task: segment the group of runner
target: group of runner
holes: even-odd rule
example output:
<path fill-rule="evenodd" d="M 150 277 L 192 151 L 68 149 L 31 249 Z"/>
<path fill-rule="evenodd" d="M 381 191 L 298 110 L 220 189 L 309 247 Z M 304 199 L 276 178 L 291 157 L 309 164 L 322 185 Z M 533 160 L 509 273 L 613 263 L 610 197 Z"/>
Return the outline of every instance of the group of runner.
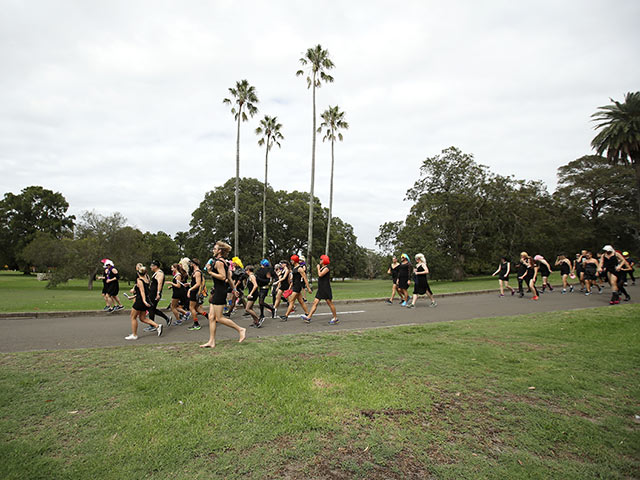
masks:
<path fill-rule="evenodd" d="M 262 259 L 256 266 L 244 264 L 238 257 L 226 260 L 232 248 L 224 242 L 217 242 L 212 250 L 213 256 L 206 263 L 203 270 L 197 258 L 184 258 L 171 266 L 172 278 L 167 281 L 158 261 L 153 261 L 150 266 L 151 277 L 143 264 L 136 264 L 136 281 L 127 298 L 133 300 L 131 312 L 131 333 L 125 340 L 138 340 L 138 321 L 147 324 L 146 331 L 155 331 L 159 337 L 170 326 L 192 321 L 189 330 L 201 330 L 199 316 L 205 317 L 209 322 L 210 340 L 200 347 L 215 347 L 216 325 L 220 323 L 236 330 L 242 343 L 247 331 L 231 320 L 232 313 L 241 307 L 252 320 L 251 327 L 262 328 L 265 320 L 265 310 L 269 311 L 272 319 L 278 317 L 278 309 L 284 300 L 286 308 L 279 317 L 279 321 L 286 322 L 298 303 L 304 312 L 301 318 L 310 324 L 321 300 L 326 301 L 332 313 L 329 324 L 336 325 L 339 321 L 332 297 L 330 267 L 330 258 L 323 254 L 317 267 L 318 287 L 311 309 L 307 307 L 304 292 L 312 293 L 307 274 L 307 267 L 303 257 L 296 255 L 273 266 L 268 259 Z M 158 308 L 165 283 L 173 291 L 170 306 L 173 316 L 173 320 Z M 103 259 L 106 279 L 118 275 L 111 260 Z M 210 290 L 208 313 L 204 308 L 205 299 Z M 163 317 L 167 325 L 155 322 L 155 316 Z M 253 309 L 256 302 L 259 307 L 259 314 Z M 213 283 L 208 289 L 207 279 L 212 279 Z M 272 304 L 266 302 L 271 292 Z"/>
<path fill-rule="evenodd" d="M 557 255 L 553 266 L 558 268 L 562 282 L 562 294 L 574 292 L 574 285 L 570 283 L 570 279 L 577 279 L 579 283 L 581 292 L 588 296 L 594 287 L 598 287 L 598 293 L 602 293 L 605 284 L 611 285 L 612 294 L 610 304 L 620 304 L 620 294 L 624 294 L 624 300 L 629 301 L 630 297 L 625 288 L 628 275 L 635 286 L 634 267 L 635 263 L 628 252 L 617 251 L 610 245 L 605 245 L 602 250 L 595 257 L 591 251 L 583 250 L 577 254 L 573 260 L 563 254 Z M 539 293 L 544 293 L 545 289 L 553 292 L 553 288 L 549 282 L 549 277 L 553 271 L 551 264 L 541 255 L 530 256 L 527 252 L 521 252 L 519 261 L 515 266 L 518 283 L 518 293 L 520 298 L 525 297 L 524 288 L 531 292 L 533 300 L 539 300 Z M 508 257 L 502 257 L 497 269 L 493 274 L 499 278 L 500 297 L 504 296 L 505 289 L 509 289 L 514 296 L 516 290 L 508 284 L 511 266 Z M 541 291 L 536 285 L 538 278 L 541 278 Z"/>

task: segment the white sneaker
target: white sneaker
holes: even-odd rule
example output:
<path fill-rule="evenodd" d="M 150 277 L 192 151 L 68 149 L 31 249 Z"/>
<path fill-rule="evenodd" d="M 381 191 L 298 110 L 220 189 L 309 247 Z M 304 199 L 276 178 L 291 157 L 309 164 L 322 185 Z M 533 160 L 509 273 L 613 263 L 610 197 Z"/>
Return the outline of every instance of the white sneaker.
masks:
<path fill-rule="evenodd" d="M 139 336 L 131 334 L 129 336 L 125 337 L 125 340 L 137 340 Z"/>
<path fill-rule="evenodd" d="M 163 329 L 161 324 L 158 324 L 157 331 L 158 337 L 160 337 L 162 333 L 162 331 Z"/>

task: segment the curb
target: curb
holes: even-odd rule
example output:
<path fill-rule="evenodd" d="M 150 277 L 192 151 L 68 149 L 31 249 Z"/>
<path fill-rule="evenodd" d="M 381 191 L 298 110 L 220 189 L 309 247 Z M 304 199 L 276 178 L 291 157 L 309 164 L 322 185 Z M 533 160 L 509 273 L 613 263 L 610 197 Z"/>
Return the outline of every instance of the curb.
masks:
<path fill-rule="evenodd" d="M 12 312 L 0 313 L 0 320 L 6 319 L 59 318 L 85 317 L 114 316 L 130 315 L 131 309 L 124 309 L 114 312 L 108 313 L 103 310 L 60 311 L 17 312 Z M 434 294 L 434 298 L 441 298 L 461 296 L 487 294 L 496 292 L 497 288 L 496 289 L 483 290 Z M 333 304 L 342 305 L 360 303 L 367 303 L 384 302 L 388 297 L 383 298 L 349 299 L 343 300 L 335 300 Z M 165 309 L 160 310 L 165 311 Z"/>

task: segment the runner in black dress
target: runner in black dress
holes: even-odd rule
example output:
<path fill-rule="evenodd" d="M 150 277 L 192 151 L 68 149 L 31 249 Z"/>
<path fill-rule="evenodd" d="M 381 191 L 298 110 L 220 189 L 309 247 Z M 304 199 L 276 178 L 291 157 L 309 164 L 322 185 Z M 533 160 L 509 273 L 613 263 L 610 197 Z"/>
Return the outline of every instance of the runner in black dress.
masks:
<path fill-rule="evenodd" d="M 261 328 L 264 321 L 264 317 L 260 317 L 253 311 L 253 306 L 259 295 L 259 290 L 256 278 L 254 272 L 254 267 L 250 265 L 245 268 L 248 276 L 247 281 L 247 301 L 245 306 L 245 310 L 253 319 L 252 327 Z"/>
<path fill-rule="evenodd" d="M 320 255 L 321 263 L 317 265 L 318 279 L 318 287 L 315 298 L 310 311 L 309 315 L 302 315 L 301 318 L 307 323 L 311 323 L 312 317 L 316 310 L 321 300 L 325 300 L 330 308 L 332 315 L 332 319 L 328 322 L 331 326 L 339 323 L 335 306 L 332 300 L 331 278 L 329 265 L 331 261 L 327 255 Z"/>
<path fill-rule="evenodd" d="M 524 263 L 527 268 L 525 275 L 523 277 L 524 282 L 528 285 L 533 295 L 532 300 L 538 300 L 539 296 L 535 284 L 537 280 L 538 270 L 539 268 L 535 260 L 529 256 L 524 259 Z"/>
<path fill-rule="evenodd" d="M 524 280 L 527 270 L 527 265 L 526 260 L 528 256 L 527 252 L 523 251 L 520 255 L 520 259 L 517 265 L 517 274 L 518 286 L 519 298 L 523 298 L 524 296 L 523 284 L 527 284 Z"/>
<path fill-rule="evenodd" d="M 551 267 L 544 257 L 541 255 L 535 255 L 534 259 L 538 266 L 539 270 L 539 274 L 542 278 L 542 293 L 544 293 L 546 287 L 549 291 L 553 291 L 552 286 L 548 283 L 548 278 L 552 272 Z"/>
<path fill-rule="evenodd" d="M 203 308 L 199 296 L 204 290 L 205 280 L 202 272 L 199 267 L 199 260 L 196 258 L 190 260 L 190 266 L 191 280 L 190 287 L 187 291 L 187 296 L 189 299 L 189 308 L 194 324 L 187 329 L 189 330 L 200 330 L 201 326 L 198 321 L 198 314 L 208 318 L 207 314 Z"/>
<path fill-rule="evenodd" d="M 416 265 L 414 270 L 415 274 L 415 279 L 412 303 L 406 306 L 409 308 L 414 308 L 419 295 L 427 294 L 431 301 L 430 307 L 438 306 L 433 296 L 433 294 L 429 286 L 427 277 L 429 270 L 424 255 L 420 253 L 415 255 Z"/>
<path fill-rule="evenodd" d="M 146 318 L 146 311 L 151 305 L 148 300 L 149 286 L 149 282 L 145 267 L 141 264 L 136 264 L 137 275 L 136 284 L 133 290 L 135 300 L 130 313 L 132 334 L 124 338 L 127 340 L 138 340 L 137 334 L 138 320 L 151 326 L 157 331 L 157 335 L 161 337 L 162 331 L 162 325 L 156 323 Z"/>
<path fill-rule="evenodd" d="M 604 272 L 607 276 L 612 289 L 612 296 L 610 301 L 610 305 L 619 304 L 619 292 L 618 281 L 619 271 L 623 266 L 628 269 L 628 263 L 620 253 L 615 251 L 611 245 L 606 245 L 603 249 L 604 252 L 600 259 L 598 270 L 598 272 Z"/>
<path fill-rule="evenodd" d="M 105 272 L 107 288 L 107 294 L 110 298 L 111 308 L 109 312 L 117 311 L 124 308 L 120 301 L 118 296 L 119 292 L 119 273 L 114 264 L 110 259 L 105 262 Z"/>
<path fill-rule="evenodd" d="M 160 267 L 159 261 L 155 260 L 151 262 L 152 275 L 149 290 L 149 296 L 148 301 L 151 305 L 148 311 L 150 320 L 155 321 L 155 315 L 162 317 L 169 328 L 171 324 L 171 320 L 165 313 L 158 309 L 158 305 L 161 300 L 165 277 L 164 273 Z"/>
<path fill-rule="evenodd" d="M 259 288 L 258 297 L 260 308 L 260 317 L 264 319 L 264 309 L 267 308 L 271 313 L 273 319 L 275 316 L 275 308 L 265 302 L 266 299 L 269 294 L 269 287 L 273 274 L 271 264 L 267 259 L 263 259 L 260 263 L 260 267 L 255 273 Z"/>
<path fill-rule="evenodd" d="M 171 265 L 173 277 L 170 283 L 170 287 L 172 290 L 171 309 L 174 316 L 174 321 L 173 325 L 181 325 L 183 321 L 182 318 L 187 312 L 184 307 L 188 308 L 188 300 L 186 300 L 186 285 L 187 275 L 181 264 L 177 263 Z"/>
<path fill-rule="evenodd" d="M 634 259 L 630 257 L 629 252 L 625 251 L 623 254 L 630 268 L 630 269 L 627 273 L 632 282 L 632 286 L 635 286 L 635 277 L 634 275 L 635 271 L 634 266 L 635 268 L 635 261 Z"/>
<path fill-rule="evenodd" d="M 108 259 L 105 258 L 101 260 L 103 270 L 103 274 L 97 277 L 97 280 L 102 280 L 103 285 L 101 294 L 105 302 L 105 306 L 102 310 L 106 311 L 111 309 L 111 304 L 110 299 L 107 293 L 108 289 L 106 281 L 107 268 L 105 263 Z"/>
<path fill-rule="evenodd" d="M 583 277 L 585 282 L 586 296 L 591 295 L 591 290 L 594 285 L 598 287 L 600 293 L 602 293 L 602 289 L 597 284 L 597 280 L 598 260 L 594 259 L 590 251 L 586 251 L 582 257 L 583 273 Z"/>
<path fill-rule="evenodd" d="M 244 341 L 246 334 L 246 329 L 239 326 L 233 321 L 223 316 L 223 310 L 227 302 L 227 284 L 232 282 L 230 273 L 227 262 L 225 258 L 231 250 L 231 246 L 224 242 L 218 240 L 213 248 L 214 262 L 207 264 L 207 271 L 213 278 L 214 283 L 213 290 L 209 299 L 210 306 L 209 311 L 209 326 L 210 334 L 208 343 L 200 345 L 201 348 L 215 348 L 215 343 L 216 327 L 218 322 L 236 330 L 239 334 L 239 343 Z M 234 294 L 236 293 L 235 287 L 233 290 Z"/>
<path fill-rule="evenodd" d="M 410 279 L 412 267 L 409 261 L 409 258 L 407 254 L 403 253 L 401 256 L 401 262 L 398 267 L 398 277 L 396 283 L 398 292 L 400 296 L 403 300 L 400 306 L 407 306 L 408 300 L 408 288 L 410 284 Z"/>
<path fill-rule="evenodd" d="M 587 250 L 581 250 L 581 253 L 576 254 L 576 258 L 574 264 L 574 270 L 575 274 L 579 281 L 581 285 L 580 291 L 583 292 L 586 290 L 585 273 L 584 269 L 586 258 Z"/>
<path fill-rule="evenodd" d="M 285 293 L 290 289 L 290 284 L 291 270 L 289 262 L 285 260 L 280 262 L 281 268 L 278 274 L 278 289 L 276 295 L 276 299 L 274 303 L 275 315 L 277 315 L 277 310 Z M 288 298 L 285 298 L 285 300 L 288 304 Z"/>
<path fill-rule="evenodd" d="M 563 253 L 557 257 L 554 265 L 560 267 L 560 272 L 563 284 L 562 294 L 567 294 L 567 286 L 569 289 L 569 293 L 573 292 L 574 286 L 568 283 L 568 279 L 571 273 L 571 263 L 567 257 Z"/>
<path fill-rule="evenodd" d="M 392 277 L 392 293 L 390 298 L 385 301 L 391 305 L 395 296 L 397 292 L 397 288 L 398 268 L 399 264 L 396 256 L 393 255 L 391 264 L 386 274 L 390 274 Z"/>
<path fill-rule="evenodd" d="M 511 267 L 510 262 L 508 258 L 503 256 L 500 260 L 500 263 L 497 269 L 492 275 L 493 276 L 499 274 L 499 283 L 500 297 L 504 297 L 504 287 L 509 288 L 511 292 L 511 296 L 515 294 L 515 290 L 509 286 L 509 275 L 511 271 Z"/>
<path fill-rule="evenodd" d="M 285 315 L 280 316 L 281 321 L 287 321 L 289 315 L 295 306 L 295 302 L 297 299 L 306 315 L 309 315 L 309 311 L 305 303 L 302 295 L 303 283 L 309 293 L 312 293 L 305 271 L 300 265 L 300 257 L 297 255 L 293 255 L 291 259 L 293 266 L 292 270 L 293 274 L 292 293 L 290 296 L 289 305 L 285 314 Z"/>

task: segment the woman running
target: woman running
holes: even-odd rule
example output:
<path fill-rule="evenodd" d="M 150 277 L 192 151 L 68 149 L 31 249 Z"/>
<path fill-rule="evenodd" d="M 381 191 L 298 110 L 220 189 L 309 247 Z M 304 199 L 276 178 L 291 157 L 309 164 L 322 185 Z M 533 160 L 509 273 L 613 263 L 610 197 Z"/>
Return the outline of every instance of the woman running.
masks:
<path fill-rule="evenodd" d="M 187 295 L 189 299 L 189 308 L 193 321 L 193 325 L 187 328 L 190 330 L 200 330 L 201 326 L 198 321 L 198 314 L 208 318 L 207 314 L 203 308 L 201 303 L 199 300 L 199 296 L 204 289 L 205 281 L 203 274 L 199 267 L 199 260 L 196 258 L 190 260 L 191 280 L 190 287 L 187 291 Z"/>
<path fill-rule="evenodd" d="M 105 311 L 111 310 L 111 303 L 110 299 L 108 295 L 108 287 L 106 282 L 107 268 L 105 263 L 108 259 L 105 258 L 101 260 L 103 271 L 103 275 L 98 276 L 96 280 L 102 280 L 103 285 L 101 294 L 105 302 L 105 306 L 102 310 Z"/>
<path fill-rule="evenodd" d="M 140 262 L 136 267 L 137 277 L 136 284 L 132 290 L 135 298 L 131 313 L 131 325 L 132 333 L 124 339 L 128 340 L 138 340 L 137 334 L 138 320 L 153 327 L 157 332 L 158 337 L 162 335 L 162 325 L 158 324 L 153 321 L 146 318 L 146 310 L 152 306 L 148 301 L 149 285 L 149 281 L 146 269 Z"/>
<path fill-rule="evenodd" d="M 269 293 L 269 287 L 272 277 L 272 268 L 270 263 L 266 258 L 260 261 L 260 267 L 255 273 L 255 274 L 259 289 L 258 296 L 260 308 L 260 317 L 264 319 L 264 308 L 268 309 L 271 313 L 272 317 L 270 318 L 275 318 L 275 308 L 267 303 L 265 301 Z"/>
<path fill-rule="evenodd" d="M 627 262 L 621 254 L 615 251 L 611 245 L 606 245 L 602 248 L 604 252 L 600 259 L 598 270 L 598 272 L 604 272 L 606 275 L 612 289 L 612 296 L 610 301 L 610 305 L 619 304 L 619 295 L 618 276 L 620 275 L 619 271 L 622 267 L 627 268 L 629 267 Z"/>
<path fill-rule="evenodd" d="M 509 286 L 508 282 L 511 269 L 510 262 L 508 258 L 503 256 L 500 260 L 500 263 L 497 269 L 492 275 L 493 276 L 499 274 L 499 283 L 500 297 L 504 297 L 504 287 L 510 289 L 511 295 L 515 295 L 515 289 Z"/>
<path fill-rule="evenodd" d="M 429 286 L 427 277 L 429 270 L 424 255 L 418 252 L 415 257 L 416 264 L 415 271 L 415 279 L 412 303 L 406 306 L 409 308 L 414 308 L 419 295 L 427 294 L 431 301 L 430 307 L 434 307 L 437 306 L 431 290 Z"/>
<path fill-rule="evenodd" d="M 284 295 L 290 288 L 291 283 L 290 282 L 291 270 L 289 262 L 285 260 L 280 261 L 281 268 L 278 274 L 278 287 L 276 295 L 276 299 L 274 303 L 275 314 L 277 315 L 277 310 L 281 302 Z M 289 304 L 288 298 L 289 294 L 285 297 L 285 301 Z"/>
<path fill-rule="evenodd" d="M 300 316 L 307 323 L 311 323 L 313 314 L 314 314 L 321 300 L 325 300 L 330 308 L 332 314 L 332 318 L 328 323 L 331 325 L 335 325 L 339 323 L 335 306 L 332 300 L 331 278 L 329 265 L 331 261 L 327 255 L 320 255 L 321 263 L 317 265 L 318 281 L 318 289 L 309 314 Z"/>
<path fill-rule="evenodd" d="M 300 258 L 298 255 L 294 255 L 290 258 L 293 265 L 292 271 L 293 275 L 292 292 L 290 296 L 289 304 L 285 315 L 280 316 L 281 321 L 287 321 L 289 315 L 295 306 L 295 301 L 298 300 L 306 316 L 310 314 L 302 296 L 303 282 L 308 292 L 312 294 L 312 290 L 309 285 L 307 276 L 304 269 L 300 264 Z"/>
<path fill-rule="evenodd" d="M 618 265 L 617 273 L 618 285 L 617 283 L 619 293 L 621 293 L 625 296 L 624 300 L 629 302 L 631 298 L 627 291 L 625 287 L 627 282 L 627 275 L 631 272 L 632 268 L 628 261 L 624 255 L 624 253 L 621 253 L 622 257 L 627 261 Z M 621 252 L 615 251 L 620 255 Z"/>
<path fill-rule="evenodd" d="M 548 283 L 548 278 L 552 272 L 551 267 L 544 257 L 541 255 L 535 255 L 534 259 L 538 266 L 539 270 L 539 274 L 542 278 L 542 292 L 544 294 L 545 288 L 549 288 L 549 291 L 553 291 L 552 286 Z"/>
<path fill-rule="evenodd" d="M 397 292 L 397 288 L 398 268 L 399 264 L 396 256 L 393 256 L 391 264 L 386 274 L 390 274 L 392 277 L 392 293 L 390 298 L 386 300 L 386 303 L 392 304 L 395 296 Z"/>
<path fill-rule="evenodd" d="M 186 298 L 186 279 L 187 275 L 182 266 L 178 263 L 171 264 L 171 269 L 173 276 L 172 280 L 170 282 L 170 287 L 172 290 L 172 297 L 170 307 L 174 317 L 174 321 L 173 325 L 181 325 L 183 321 L 182 318 L 186 315 L 187 311 L 183 307 L 183 299 Z M 188 303 L 186 307 L 188 308 Z"/>
<path fill-rule="evenodd" d="M 519 298 L 523 298 L 524 296 L 523 284 L 525 283 L 524 278 L 526 275 L 527 269 L 527 265 L 526 260 L 528 256 L 527 252 L 524 251 L 520 253 L 520 259 L 517 265 L 517 274 L 518 286 Z"/>
<path fill-rule="evenodd" d="M 591 295 L 592 286 L 597 286 L 600 294 L 602 290 L 597 284 L 597 273 L 599 262 L 592 255 L 591 251 L 586 251 L 583 257 L 582 264 L 583 264 L 584 274 L 585 287 L 586 291 L 585 294 L 586 296 Z"/>
<path fill-rule="evenodd" d="M 537 278 L 539 268 L 535 260 L 529 256 L 528 256 L 522 260 L 527 267 L 525 275 L 522 279 L 526 283 L 533 294 L 532 300 L 538 300 L 539 298 L 538 292 L 535 285 Z"/>
<path fill-rule="evenodd" d="M 264 321 L 264 317 L 260 317 L 254 312 L 253 307 L 255 301 L 258 297 L 258 286 L 256 278 L 254 272 L 254 267 L 250 265 L 246 267 L 246 271 L 248 276 L 247 283 L 247 292 L 248 290 L 247 301 L 245 306 L 245 310 L 253 319 L 252 327 L 261 328 Z"/>
<path fill-rule="evenodd" d="M 105 262 L 105 272 L 107 288 L 107 294 L 110 299 L 111 307 L 110 312 L 116 311 L 120 310 L 124 308 L 120 301 L 118 296 L 119 292 L 119 273 L 114 264 L 110 259 Z"/>
<path fill-rule="evenodd" d="M 396 282 L 398 294 L 399 294 L 402 300 L 401 306 L 407 306 L 408 300 L 408 288 L 410 284 L 411 266 L 408 255 L 404 252 L 401 256 L 401 262 L 398 267 L 398 276 Z"/>
<path fill-rule="evenodd" d="M 224 242 L 218 240 L 213 248 L 213 254 L 214 258 L 213 262 L 207 264 L 207 271 L 213 278 L 214 283 L 213 290 L 209 299 L 209 331 L 210 335 L 207 343 L 200 345 L 201 348 L 215 348 L 216 323 L 220 323 L 236 330 L 239 335 L 239 343 L 244 341 L 246 334 L 246 329 L 239 326 L 230 319 L 223 317 L 223 310 L 227 302 L 227 284 L 232 282 L 228 264 L 225 259 L 231 250 L 231 246 Z M 236 293 L 235 288 L 233 288 L 234 295 Z"/>
<path fill-rule="evenodd" d="M 240 257 L 233 257 L 229 266 L 231 273 L 232 284 L 227 286 L 229 305 L 228 311 L 224 315 L 229 318 L 238 305 L 242 305 L 246 310 L 247 301 L 244 294 L 245 284 L 248 276 Z M 234 287 L 237 294 L 233 294 Z"/>
<path fill-rule="evenodd" d="M 162 297 L 162 292 L 165 280 L 164 272 L 160 269 L 160 265 L 159 261 L 155 260 L 150 264 L 152 275 L 149 290 L 149 296 L 148 301 L 151 305 L 148 311 L 150 320 L 155 321 L 155 315 L 162 317 L 169 328 L 171 324 L 171 319 L 157 307 L 160 302 Z"/>
<path fill-rule="evenodd" d="M 568 283 L 568 279 L 570 275 L 572 270 L 571 263 L 567 257 L 563 254 L 557 256 L 557 258 L 555 262 L 555 266 L 559 267 L 563 285 L 561 294 L 566 294 L 568 287 L 570 293 L 574 291 L 574 287 Z"/>

